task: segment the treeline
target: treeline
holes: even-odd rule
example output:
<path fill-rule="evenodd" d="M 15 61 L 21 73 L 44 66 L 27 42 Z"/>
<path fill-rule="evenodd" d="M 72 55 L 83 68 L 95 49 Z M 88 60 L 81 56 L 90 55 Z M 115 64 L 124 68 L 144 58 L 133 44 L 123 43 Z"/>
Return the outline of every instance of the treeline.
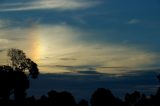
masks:
<path fill-rule="evenodd" d="M 120 99 L 115 97 L 110 90 L 103 88 L 98 88 L 92 95 L 90 101 L 83 99 L 78 102 L 76 102 L 74 96 L 70 93 L 65 91 L 61 92 L 57 92 L 53 90 L 49 92 L 48 92 L 47 96 L 44 95 L 37 99 L 33 96 L 29 97 L 26 97 L 22 99 L 13 99 L 15 100 L 7 99 L 0 99 L 0 106 L 12 106 L 16 105 L 27 106 L 59 106 L 160 106 L 160 88 L 155 95 L 146 96 L 146 95 L 136 91 L 130 94 L 127 93 L 125 96 L 125 99 L 123 100 Z"/>
<path fill-rule="evenodd" d="M 7 66 L 0 66 L 0 106 L 11 106 L 15 105 L 28 106 L 39 106 L 37 105 L 44 106 L 160 106 L 160 89 L 158 89 L 157 93 L 153 95 L 147 96 L 146 95 L 136 91 L 130 94 L 127 93 L 125 96 L 124 100 L 118 99 L 120 98 L 115 97 L 109 89 L 102 88 L 98 88 L 95 92 L 94 91 L 89 101 L 82 99 L 81 101 L 77 102 L 75 100 L 74 96 L 70 93 L 66 91 L 62 92 L 57 92 L 53 90 L 53 91 L 48 92 L 47 96 L 44 95 L 37 99 L 33 96 L 31 97 L 27 97 L 27 95 L 26 90 L 29 89 L 30 83 L 29 84 L 30 76 L 29 78 L 30 74 L 29 72 L 28 74 L 23 71 L 16 69 L 11 68 L 13 67 Z"/>
<path fill-rule="evenodd" d="M 74 97 L 71 93 L 65 91 L 63 92 L 57 92 L 53 90 L 53 91 L 48 92 L 47 96 L 44 95 L 37 99 L 33 96 L 31 97 L 27 97 L 27 95 L 26 91 L 29 87 L 29 77 L 25 72 L 16 70 L 13 70 L 13 68 L 9 66 L 0 66 L 0 106 L 11 106 L 15 105 L 28 106 L 39 106 L 37 105 L 44 106 L 160 106 L 160 89 L 158 89 L 157 93 L 153 95 L 147 96 L 146 95 L 136 91 L 130 94 L 127 93 L 125 96 L 124 100 L 122 100 L 114 96 L 110 90 L 108 89 L 103 88 L 99 88 L 94 92 L 93 93 L 89 101 L 83 99 L 77 103 Z"/>
<path fill-rule="evenodd" d="M 94 92 L 93 93 L 89 101 L 82 99 L 81 101 L 77 102 L 76 102 L 74 97 L 71 93 L 66 91 L 62 92 L 52 91 L 48 92 L 47 96 L 44 95 L 39 98 L 41 99 L 37 99 L 33 96 L 31 97 L 27 97 L 27 95 L 26 91 L 29 87 L 30 86 L 29 82 L 30 78 L 29 76 L 31 75 L 32 77 L 32 73 L 25 73 L 25 72 L 18 69 L 14 69 L 10 66 L 0 66 L 0 106 L 11 106 L 15 105 L 20 106 L 18 105 L 25 106 L 73 106 L 160 106 L 160 87 L 157 92 L 158 93 L 148 96 L 137 91 L 134 92 L 130 94 L 128 93 L 123 97 L 125 97 L 124 100 L 121 99 L 114 96 L 110 90 L 105 88 L 99 88 Z"/>

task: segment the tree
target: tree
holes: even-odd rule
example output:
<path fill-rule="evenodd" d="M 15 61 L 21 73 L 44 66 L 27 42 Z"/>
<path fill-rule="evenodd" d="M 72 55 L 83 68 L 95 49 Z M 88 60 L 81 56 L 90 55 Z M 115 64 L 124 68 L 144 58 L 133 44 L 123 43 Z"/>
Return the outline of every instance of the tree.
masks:
<path fill-rule="evenodd" d="M 114 96 L 110 90 L 103 88 L 99 88 L 92 94 L 91 101 L 90 99 L 91 106 L 123 106 L 123 102 L 119 99 L 114 97 Z"/>
<path fill-rule="evenodd" d="M 142 97 L 143 96 L 139 93 L 141 92 L 136 91 L 131 94 L 128 94 L 128 92 L 125 96 L 125 101 L 129 106 L 134 105 L 135 105 L 140 102 L 140 101 Z"/>
<path fill-rule="evenodd" d="M 159 82 L 160 82 L 160 73 L 157 77 Z"/>
<path fill-rule="evenodd" d="M 38 74 L 39 74 L 39 70 L 38 69 L 37 64 L 30 59 L 26 57 L 25 53 L 21 50 L 19 49 L 12 48 L 8 50 L 7 56 L 10 58 L 11 66 L 13 69 L 13 70 L 18 71 L 23 71 L 23 72 L 27 70 L 29 71 L 29 76 L 30 74 L 32 78 L 37 78 Z"/>
<path fill-rule="evenodd" d="M 0 66 L 0 100 L 9 100 L 11 94 L 14 94 L 15 100 L 18 101 L 22 100 L 24 99 L 26 95 L 25 91 L 29 88 L 29 81 L 25 73 L 21 71 L 15 71 L 11 68 L 13 67 L 7 66 Z"/>
<path fill-rule="evenodd" d="M 7 56 L 9 56 L 11 64 L 8 66 L 0 66 L 0 96 L 0 100 L 9 100 L 11 94 L 15 94 L 14 95 L 16 101 L 21 101 L 25 99 L 26 95 L 26 91 L 29 87 L 29 77 L 27 75 L 31 76 L 33 78 L 37 78 L 39 72 L 37 64 L 27 57 L 23 51 L 18 49 L 13 49 L 13 48 L 8 50 Z M 30 74 L 26 74 L 25 71 L 28 71 L 29 73 Z"/>
<path fill-rule="evenodd" d="M 79 102 L 77 105 L 78 106 L 89 106 L 88 101 L 84 99 L 83 99 L 80 101 Z"/>

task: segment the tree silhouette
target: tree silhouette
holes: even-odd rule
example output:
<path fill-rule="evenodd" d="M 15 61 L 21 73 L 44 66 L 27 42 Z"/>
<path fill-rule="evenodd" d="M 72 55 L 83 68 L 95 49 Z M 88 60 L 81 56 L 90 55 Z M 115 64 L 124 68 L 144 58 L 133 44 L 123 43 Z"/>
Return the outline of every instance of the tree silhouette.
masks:
<path fill-rule="evenodd" d="M 160 74 L 158 75 L 157 76 L 157 77 L 160 83 Z"/>
<path fill-rule="evenodd" d="M 89 106 L 88 101 L 84 99 L 83 99 L 80 101 L 79 102 L 77 105 L 78 106 Z"/>
<path fill-rule="evenodd" d="M 76 106 L 76 102 L 74 97 L 73 97 L 71 93 L 64 91 L 59 93 L 58 93 L 55 99 L 55 106 Z"/>
<path fill-rule="evenodd" d="M 13 88 L 13 84 L 12 81 L 14 80 L 10 80 L 13 78 L 11 78 L 12 76 L 11 72 L 12 74 L 13 70 L 11 67 L 7 66 L 0 66 L 0 99 L 3 100 L 8 100 L 12 89 Z"/>
<path fill-rule="evenodd" d="M 27 70 L 29 71 L 29 76 L 30 74 L 32 78 L 37 78 L 38 74 L 39 74 L 39 70 L 38 69 L 37 64 L 30 59 L 26 57 L 25 53 L 21 50 L 19 49 L 12 48 L 8 50 L 7 56 L 9 56 L 11 64 L 11 66 L 13 69 L 14 70 L 19 71 L 23 71 L 23 72 Z"/>
<path fill-rule="evenodd" d="M 131 94 L 128 94 L 128 92 L 125 96 L 125 100 L 126 102 L 129 106 L 133 105 L 135 105 L 141 100 L 141 96 L 140 92 L 136 91 Z"/>
<path fill-rule="evenodd" d="M 10 58 L 11 64 L 10 66 L 0 66 L 0 100 L 9 100 L 11 94 L 15 94 L 14 95 L 16 101 L 20 101 L 24 100 L 26 96 L 26 92 L 25 92 L 29 87 L 29 78 L 25 72 L 27 69 L 29 72 L 29 76 L 31 75 L 32 78 L 37 78 L 39 71 L 36 63 L 34 63 L 31 59 L 27 58 L 25 54 L 22 50 L 16 49 L 9 49 L 7 54 Z"/>
<path fill-rule="evenodd" d="M 91 102 L 90 100 L 91 104 L 91 106 L 121 106 L 121 104 L 122 104 L 120 100 L 114 97 L 114 96 L 111 92 L 110 90 L 103 88 L 98 88 L 93 94 L 91 98 Z"/>

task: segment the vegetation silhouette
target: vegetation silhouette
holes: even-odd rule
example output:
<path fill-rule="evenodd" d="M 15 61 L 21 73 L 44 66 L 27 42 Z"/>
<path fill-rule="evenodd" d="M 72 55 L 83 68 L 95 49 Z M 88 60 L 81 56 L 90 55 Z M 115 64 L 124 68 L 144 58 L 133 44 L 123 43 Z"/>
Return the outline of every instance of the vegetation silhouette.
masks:
<path fill-rule="evenodd" d="M 83 99 L 79 101 L 77 105 L 78 106 L 89 106 L 88 101 L 84 99 Z"/>
<path fill-rule="evenodd" d="M 83 99 L 78 102 L 76 102 L 74 97 L 71 93 L 66 91 L 60 92 L 59 92 L 52 90 L 48 92 L 47 96 L 43 95 L 38 99 L 37 100 L 34 96 L 28 97 L 26 91 L 29 87 L 29 79 L 30 77 L 36 79 L 38 76 L 39 72 L 37 64 L 32 61 L 31 59 L 27 58 L 25 54 L 22 50 L 16 49 L 9 49 L 8 54 L 10 58 L 10 65 L 8 65 L 0 66 L 0 106 L 22 105 L 25 106 L 36 106 L 40 105 L 45 106 L 90 106 L 88 105 L 95 106 L 160 106 L 160 87 L 158 90 L 156 94 L 154 95 L 147 96 L 135 90 L 132 94 L 126 93 L 124 100 L 122 100 L 114 96 L 110 90 L 105 88 L 99 88 L 94 92 L 93 93 L 90 100 L 90 105 L 87 100 Z M 156 77 L 160 80 L 160 75 Z M 10 97 L 12 96 L 10 95 L 14 95 L 14 99 Z M 28 70 L 28 73 L 24 72 Z"/>
<path fill-rule="evenodd" d="M 25 53 L 21 50 L 12 48 L 13 49 L 9 49 L 7 55 L 9 57 L 10 61 L 10 65 L 8 65 L 0 66 L 0 85 L 1 83 L 0 92 L 0 100 L 3 101 L 7 101 L 9 100 L 11 95 L 14 94 L 14 100 L 17 102 L 22 102 L 26 97 L 26 91 L 29 87 L 29 80 L 30 76 L 35 79 L 36 78 L 38 77 L 39 71 L 36 63 L 35 63 L 30 59 L 26 57 Z M 28 70 L 28 74 L 24 72 Z"/>
<path fill-rule="evenodd" d="M 91 98 L 91 102 L 90 100 L 91 104 L 91 106 L 122 106 L 123 102 L 119 99 L 118 99 L 115 97 L 114 96 L 111 92 L 110 90 L 103 88 L 98 88 L 93 94 Z"/>
<path fill-rule="evenodd" d="M 37 65 L 37 64 L 27 57 L 26 56 L 24 52 L 22 50 L 18 49 L 11 48 L 10 50 L 9 48 L 7 55 L 10 59 L 10 64 L 13 70 L 16 71 L 21 71 L 23 72 L 27 70 L 28 72 L 29 70 L 29 76 L 30 76 L 35 79 L 36 79 L 39 73 L 39 71 Z"/>

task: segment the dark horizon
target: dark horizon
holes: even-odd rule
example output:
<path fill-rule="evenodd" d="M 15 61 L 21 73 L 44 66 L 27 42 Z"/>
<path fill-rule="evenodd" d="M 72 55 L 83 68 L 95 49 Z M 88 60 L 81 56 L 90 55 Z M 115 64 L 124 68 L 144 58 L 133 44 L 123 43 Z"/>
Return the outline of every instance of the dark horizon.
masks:
<path fill-rule="evenodd" d="M 94 73 L 90 72 L 92 73 L 82 73 L 78 74 L 80 75 L 71 73 L 61 74 L 49 74 L 51 73 L 45 74 L 40 74 L 38 79 L 36 80 L 31 80 L 31 82 L 30 89 L 27 91 L 29 96 L 33 95 L 37 98 L 40 98 L 42 94 L 47 94 L 47 92 L 51 90 L 62 91 L 66 91 L 71 92 L 77 101 L 83 99 L 89 100 L 91 96 L 92 93 L 98 88 L 106 88 L 111 90 L 114 95 L 122 99 L 124 99 L 125 94 L 128 93 L 133 93 L 134 91 L 138 91 L 147 95 L 148 96 L 149 96 L 156 93 L 158 88 L 159 88 L 159 82 L 157 77 L 159 74 L 159 72 L 141 72 L 138 74 L 132 74 L 123 76 L 107 75 L 106 73 L 106 75 L 99 73 Z"/>
<path fill-rule="evenodd" d="M 72 74 L 74 73 L 60 74 L 39 74 L 36 63 L 26 57 L 24 58 L 23 54 L 21 55 L 22 52 L 17 49 L 12 50 L 10 53 L 15 55 L 11 55 L 11 60 L 14 64 L 11 66 L 0 66 L 0 82 L 1 86 L 0 91 L 0 105 L 20 105 L 31 106 L 44 105 L 51 106 L 49 105 L 60 106 L 67 106 L 65 105 L 74 106 L 100 106 L 98 105 L 104 106 L 108 105 L 119 106 L 157 106 L 160 104 L 159 100 L 160 94 L 159 79 L 160 81 L 160 74 L 153 72 L 144 73 L 138 74 L 132 74 L 125 76 L 120 76 L 106 75 L 98 73 L 96 74 L 91 72 L 90 74 L 88 73 Z M 29 74 L 25 73 L 28 69 Z M 17 62 L 16 58 L 19 58 Z M 17 51 L 19 52 L 14 52 Z"/>

